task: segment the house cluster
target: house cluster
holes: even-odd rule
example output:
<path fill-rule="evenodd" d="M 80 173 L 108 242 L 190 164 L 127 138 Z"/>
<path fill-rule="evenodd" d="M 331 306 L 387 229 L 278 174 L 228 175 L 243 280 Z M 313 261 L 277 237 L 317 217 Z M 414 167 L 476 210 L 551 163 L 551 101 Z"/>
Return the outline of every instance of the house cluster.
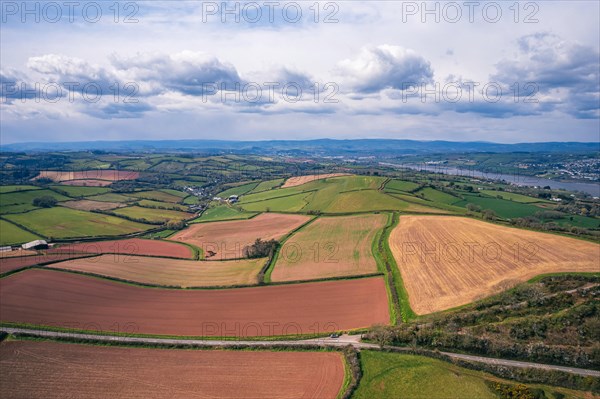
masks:
<path fill-rule="evenodd" d="M 216 196 L 212 199 L 215 201 L 224 202 L 231 204 L 237 203 L 239 200 L 239 196 L 237 195 L 232 195 L 225 199 L 224 199 L 221 197 Z"/>
<path fill-rule="evenodd" d="M 22 249 L 25 250 L 32 250 L 49 249 L 49 244 L 44 240 L 36 240 L 23 244 L 20 246 L 4 246 L 0 247 L 0 253 L 4 253 Z"/>

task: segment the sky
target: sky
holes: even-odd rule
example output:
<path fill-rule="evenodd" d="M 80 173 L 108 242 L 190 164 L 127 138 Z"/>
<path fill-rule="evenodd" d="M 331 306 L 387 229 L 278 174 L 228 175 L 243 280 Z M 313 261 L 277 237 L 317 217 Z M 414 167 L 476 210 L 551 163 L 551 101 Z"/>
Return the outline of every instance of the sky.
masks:
<path fill-rule="evenodd" d="M 337 138 L 385 138 L 430 140 L 516 142 L 559 141 L 600 141 L 600 1 L 462 1 L 456 2 L 366 1 L 253 1 L 249 2 L 175 1 L 0 1 L 0 144 L 40 141 L 207 139 L 242 140 Z"/>

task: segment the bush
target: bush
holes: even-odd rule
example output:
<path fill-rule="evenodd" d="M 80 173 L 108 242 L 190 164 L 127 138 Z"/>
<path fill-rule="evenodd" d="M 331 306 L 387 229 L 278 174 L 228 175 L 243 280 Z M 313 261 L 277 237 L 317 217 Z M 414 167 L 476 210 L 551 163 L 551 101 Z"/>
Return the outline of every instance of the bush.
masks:
<path fill-rule="evenodd" d="M 34 206 L 46 208 L 50 208 L 56 205 L 57 201 L 54 197 L 45 195 L 47 196 L 45 196 L 37 197 L 33 199 L 32 203 Z"/>
<path fill-rule="evenodd" d="M 254 244 L 244 247 L 242 252 L 244 257 L 251 258 L 259 258 L 264 257 L 271 256 L 279 244 L 276 240 L 263 241 L 262 239 L 258 238 Z"/>

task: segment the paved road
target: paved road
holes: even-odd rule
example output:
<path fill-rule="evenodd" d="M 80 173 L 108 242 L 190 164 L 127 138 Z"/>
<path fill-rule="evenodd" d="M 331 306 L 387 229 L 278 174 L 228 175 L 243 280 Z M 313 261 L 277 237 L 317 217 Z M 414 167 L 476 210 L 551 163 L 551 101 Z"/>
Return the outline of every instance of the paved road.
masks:
<path fill-rule="evenodd" d="M 109 342 L 154 344 L 171 345 L 210 346 L 226 347 L 244 345 L 256 347 L 267 346 L 304 346 L 317 345 L 333 347 L 340 347 L 351 345 L 358 349 L 380 349 L 379 345 L 361 342 L 360 335 L 343 335 L 338 338 L 323 338 L 299 340 L 257 341 L 247 340 L 208 340 L 186 339 L 154 338 L 117 336 L 48 331 L 19 328 L 0 327 L 0 331 L 8 333 L 18 333 L 34 335 L 39 337 L 56 338 L 67 338 L 97 340 Z M 498 365 L 525 368 L 535 368 L 561 371 L 584 376 L 590 376 L 600 378 L 600 371 L 553 365 L 493 358 L 446 352 L 439 352 L 452 358 Z M 389 346 L 384 348 L 397 352 L 410 351 L 410 348 L 394 347 Z"/>

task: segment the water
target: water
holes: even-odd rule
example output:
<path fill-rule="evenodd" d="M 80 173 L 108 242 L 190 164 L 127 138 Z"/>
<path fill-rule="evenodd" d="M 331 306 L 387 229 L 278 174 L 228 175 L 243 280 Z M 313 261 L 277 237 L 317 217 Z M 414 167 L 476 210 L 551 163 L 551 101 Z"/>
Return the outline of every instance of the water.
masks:
<path fill-rule="evenodd" d="M 570 182 L 554 180 L 524 175 L 489 172 L 471 169 L 465 169 L 441 165 L 421 164 L 396 164 L 386 163 L 385 165 L 402 168 L 440 173 L 448 175 L 454 175 L 475 178 L 498 180 L 513 184 L 520 186 L 531 186 L 544 187 L 548 186 L 554 189 L 562 189 L 570 191 L 577 191 L 586 193 L 595 197 L 600 197 L 600 183 Z"/>

